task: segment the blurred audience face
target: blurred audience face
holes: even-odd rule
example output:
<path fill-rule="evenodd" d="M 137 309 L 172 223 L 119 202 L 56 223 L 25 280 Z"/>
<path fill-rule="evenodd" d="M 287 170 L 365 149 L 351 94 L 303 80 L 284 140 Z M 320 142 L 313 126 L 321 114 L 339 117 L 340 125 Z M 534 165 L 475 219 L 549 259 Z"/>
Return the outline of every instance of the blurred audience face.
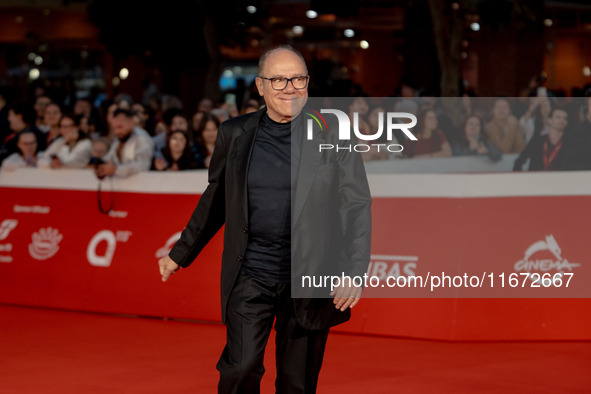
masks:
<path fill-rule="evenodd" d="M 366 100 L 362 97 L 357 97 L 350 106 L 349 109 L 351 113 L 357 112 L 360 116 L 365 116 L 368 112 L 369 108 Z"/>
<path fill-rule="evenodd" d="M 67 117 L 62 117 L 59 123 L 60 131 L 62 138 L 68 143 L 72 143 L 77 141 L 79 136 L 79 130 L 74 121 L 74 120 L 66 116 Z"/>
<path fill-rule="evenodd" d="M 551 110 L 552 109 L 550 101 L 547 97 L 541 97 L 540 100 L 540 110 L 543 117 L 546 118 L 548 117 Z"/>
<path fill-rule="evenodd" d="M 208 99 L 209 98 L 204 98 L 199 102 L 197 110 L 199 112 L 210 112 L 213 108 L 213 104 L 212 100 Z"/>
<path fill-rule="evenodd" d="M 384 108 L 380 107 L 375 107 L 370 113 L 368 119 L 369 126 L 372 133 L 377 131 L 379 128 L 380 124 L 379 119 L 379 114 L 381 113 L 385 113 L 386 112 Z"/>
<path fill-rule="evenodd" d="M 200 124 L 203 117 L 203 112 L 196 112 L 192 119 L 192 126 L 193 130 L 198 130 Z"/>
<path fill-rule="evenodd" d="M 91 113 L 92 108 L 91 107 L 91 103 L 86 100 L 77 100 L 74 107 L 73 111 L 75 115 L 82 115 L 86 117 L 89 117 Z"/>
<path fill-rule="evenodd" d="M 424 123 L 424 129 L 427 130 L 436 130 L 438 127 L 438 120 L 435 112 L 433 111 L 429 111 L 425 114 Z"/>
<path fill-rule="evenodd" d="M 110 105 L 107 110 L 107 116 L 106 114 L 107 124 L 111 127 L 112 127 L 112 123 L 113 117 L 114 112 L 118 109 L 118 105 L 114 103 Z"/>
<path fill-rule="evenodd" d="M 188 122 L 184 116 L 175 116 L 172 118 L 170 130 L 181 130 L 187 132 L 189 128 Z"/>
<path fill-rule="evenodd" d="M 270 118 L 278 122 L 290 121 L 292 116 L 299 114 L 299 109 L 292 113 L 292 103 L 297 104 L 300 108 L 304 103 L 304 99 L 308 97 L 307 87 L 303 89 L 295 89 L 292 82 L 288 82 L 286 86 L 283 90 L 276 90 L 272 88 L 272 84 L 270 80 L 265 80 L 260 78 L 256 78 L 256 83 L 260 96 L 263 97 L 267 106 L 267 113 Z M 279 49 L 269 54 L 264 62 L 263 69 L 260 76 L 268 78 L 273 77 L 279 77 L 290 78 L 307 75 L 307 68 L 299 56 L 289 50 Z"/>
<path fill-rule="evenodd" d="M 10 129 L 15 132 L 21 131 L 23 129 L 28 126 L 27 125 L 23 120 L 22 114 L 16 114 L 12 109 L 8 111 L 8 115 L 7 117 L 9 124 Z"/>
<path fill-rule="evenodd" d="M 214 145 L 217 137 L 217 127 L 215 123 L 216 122 L 210 121 L 208 122 L 207 122 L 204 129 L 202 133 L 202 138 L 205 145 Z"/>
<path fill-rule="evenodd" d="M 51 100 L 49 97 L 45 96 L 38 96 L 36 100 L 34 106 L 34 108 L 37 114 L 37 118 L 39 119 L 43 119 L 45 111 L 46 108 L 48 104 L 50 104 Z"/>
<path fill-rule="evenodd" d="M 87 135 L 90 136 L 92 132 L 91 127 L 91 126 L 89 123 L 89 118 L 87 117 L 84 117 L 80 118 L 80 123 L 79 127 L 80 131 L 81 131 Z"/>
<path fill-rule="evenodd" d="M 412 87 L 405 84 L 403 84 L 401 88 L 401 97 L 408 98 L 415 97 L 415 92 L 413 88 Z"/>
<path fill-rule="evenodd" d="M 185 136 L 184 136 L 182 132 L 173 131 L 170 137 L 169 142 L 169 147 L 171 154 L 175 156 L 182 155 L 187 145 L 187 140 Z"/>
<path fill-rule="evenodd" d="M 131 135 L 135 126 L 135 122 L 134 122 L 133 118 L 129 118 L 123 114 L 120 114 L 114 117 L 113 117 L 111 125 L 115 135 L 118 139 L 123 140 L 127 137 Z"/>
<path fill-rule="evenodd" d="M 147 119 L 147 117 L 145 109 L 143 105 L 139 103 L 134 103 L 131 108 L 132 112 L 137 116 L 139 120 L 138 124 L 142 126 L 146 124 L 145 123 Z"/>
<path fill-rule="evenodd" d="M 511 110 L 508 101 L 504 100 L 497 100 L 494 105 L 493 110 L 493 117 L 498 120 L 503 121 L 507 120 L 511 114 Z"/>
<path fill-rule="evenodd" d="M 555 131 L 563 132 L 567 126 L 568 122 L 568 115 L 566 111 L 559 109 L 555 109 L 552 114 L 548 121 L 550 128 L 557 130 Z"/>
<path fill-rule="evenodd" d="M 154 131 L 155 135 L 156 135 L 168 132 L 167 131 L 167 126 L 162 122 L 158 122 L 155 126 Z"/>
<path fill-rule="evenodd" d="M 480 136 L 481 130 L 481 123 L 479 119 L 479 118 L 472 116 L 473 117 L 469 117 L 466 121 L 465 128 L 464 132 L 467 139 L 476 139 Z"/>
<path fill-rule="evenodd" d="M 31 132 L 25 132 L 19 136 L 19 138 L 17 142 L 17 146 L 21 152 L 23 158 L 34 157 L 37 149 L 37 140 L 35 134 Z"/>
<path fill-rule="evenodd" d="M 109 147 L 106 141 L 102 140 L 98 139 L 100 140 L 94 140 L 92 143 L 92 157 L 96 157 L 100 158 L 104 157 L 107 153 Z"/>
<path fill-rule="evenodd" d="M 62 114 L 61 110 L 57 104 L 50 104 L 45 108 L 44 119 L 44 124 L 48 125 L 52 127 L 57 127 L 59 121 Z"/>

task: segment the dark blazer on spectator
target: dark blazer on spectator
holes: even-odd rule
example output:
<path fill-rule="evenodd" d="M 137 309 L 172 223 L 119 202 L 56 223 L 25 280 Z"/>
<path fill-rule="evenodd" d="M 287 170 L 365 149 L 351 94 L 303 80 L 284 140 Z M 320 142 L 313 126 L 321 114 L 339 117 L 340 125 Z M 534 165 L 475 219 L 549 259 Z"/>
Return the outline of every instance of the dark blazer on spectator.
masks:
<path fill-rule="evenodd" d="M 514 171 L 521 171 L 524 164 L 529 158 L 529 171 L 541 171 L 545 170 L 544 165 L 544 143 L 548 140 L 548 136 L 535 135 L 529 142 L 514 164 Z M 572 137 L 566 131 L 561 139 L 562 143 L 562 147 L 555 156 L 553 160 L 549 163 L 548 170 L 562 171 L 569 170 L 574 170 L 572 158 L 577 152 L 577 148 Z M 552 152 L 548 152 L 548 156 L 551 156 Z"/>
<path fill-rule="evenodd" d="M 338 261 L 338 269 L 350 275 L 362 275 L 366 272 L 370 255 L 371 223 L 371 199 L 364 168 L 360 155 L 346 151 L 319 151 L 319 143 L 343 144 L 336 136 L 337 127 L 332 127 L 332 131 L 314 129 L 314 139 L 293 138 L 292 149 L 300 148 L 295 161 L 300 164 L 296 173 L 292 162 L 292 272 L 318 273 L 327 271 L 324 266 Z M 239 274 L 248 239 L 248 209 L 247 178 L 250 159 L 260 119 L 267 109 L 263 109 L 256 112 L 228 120 L 220 126 L 209 170 L 209 183 L 179 240 L 168 255 L 183 268 L 189 266 L 202 249 L 225 223 L 225 227 L 221 274 L 221 291 L 222 323 L 226 321 L 228 299 Z M 349 319 L 351 310 L 337 311 L 327 293 L 325 298 L 293 298 L 297 320 L 305 329 L 321 329 L 341 323 Z M 346 245 L 346 250 L 337 246 Z"/>

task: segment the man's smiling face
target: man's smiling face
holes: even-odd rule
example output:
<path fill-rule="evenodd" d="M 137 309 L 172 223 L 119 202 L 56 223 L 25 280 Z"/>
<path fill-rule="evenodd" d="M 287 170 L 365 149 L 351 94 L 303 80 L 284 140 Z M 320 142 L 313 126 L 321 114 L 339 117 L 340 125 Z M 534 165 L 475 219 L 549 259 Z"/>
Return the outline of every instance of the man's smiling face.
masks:
<path fill-rule="evenodd" d="M 292 116 L 296 116 L 308 97 L 307 87 L 303 89 L 295 89 L 292 83 L 288 82 L 286 87 L 282 90 L 274 90 L 271 85 L 271 81 L 266 79 L 257 78 L 256 83 L 259 93 L 265 100 L 268 116 L 273 120 L 277 122 L 287 122 L 291 121 Z M 299 56 L 289 50 L 279 49 L 269 54 L 264 63 L 263 71 L 260 76 L 267 78 L 279 77 L 290 78 L 307 75 L 307 68 Z M 296 105 L 292 115 L 292 101 Z"/>

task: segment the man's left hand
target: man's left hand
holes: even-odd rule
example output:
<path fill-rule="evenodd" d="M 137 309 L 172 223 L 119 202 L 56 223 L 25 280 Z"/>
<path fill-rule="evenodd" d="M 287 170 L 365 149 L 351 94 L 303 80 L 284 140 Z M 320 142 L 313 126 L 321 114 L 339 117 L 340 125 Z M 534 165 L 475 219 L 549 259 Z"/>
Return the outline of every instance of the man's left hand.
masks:
<path fill-rule="evenodd" d="M 348 286 L 335 287 L 335 289 L 329 294 L 334 297 L 333 303 L 334 302 L 336 309 L 341 309 L 339 310 L 344 311 L 348 308 L 353 308 L 357 304 L 360 299 L 362 291 L 362 287 Z"/>

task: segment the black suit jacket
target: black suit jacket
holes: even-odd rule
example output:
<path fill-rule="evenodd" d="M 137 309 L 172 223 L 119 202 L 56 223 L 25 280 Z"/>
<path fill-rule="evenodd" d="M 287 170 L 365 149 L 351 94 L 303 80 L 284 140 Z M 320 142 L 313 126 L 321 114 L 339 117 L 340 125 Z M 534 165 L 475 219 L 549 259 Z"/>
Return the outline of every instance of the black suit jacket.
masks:
<path fill-rule="evenodd" d="M 308 274 L 333 272 L 337 269 L 351 275 L 362 275 L 366 272 L 370 254 L 371 224 L 371 199 L 363 165 L 360 155 L 343 150 L 319 152 L 318 144 L 323 142 L 337 144 L 335 131 L 339 128 L 333 127 L 333 133 L 314 129 L 314 140 L 298 139 L 296 144 L 298 163 L 297 172 L 292 171 L 292 273 Z M 239 274 L 248 239 L 248 206 L 247 177 L 251 155 L 260 119 L 266 109 L 231 119 L 223 123 L 218 131 L 215 149 L 211 159 L 209 171 L 209 183 L 179 240 L 168 255 L 183 268 L 189 266 L 203 248 L 225 223 L 224 248 L 222 257 L 221 288 L 222 322 L 225 323 L 228 299 Z M 322 289 L 325 298 L 303 297 L 293 299 L 298 322 L 306 329 L 321 329 L 341 323 L 349 319 L 350 311 L 341 312 L 335 309 L 326 289 Z"/>

